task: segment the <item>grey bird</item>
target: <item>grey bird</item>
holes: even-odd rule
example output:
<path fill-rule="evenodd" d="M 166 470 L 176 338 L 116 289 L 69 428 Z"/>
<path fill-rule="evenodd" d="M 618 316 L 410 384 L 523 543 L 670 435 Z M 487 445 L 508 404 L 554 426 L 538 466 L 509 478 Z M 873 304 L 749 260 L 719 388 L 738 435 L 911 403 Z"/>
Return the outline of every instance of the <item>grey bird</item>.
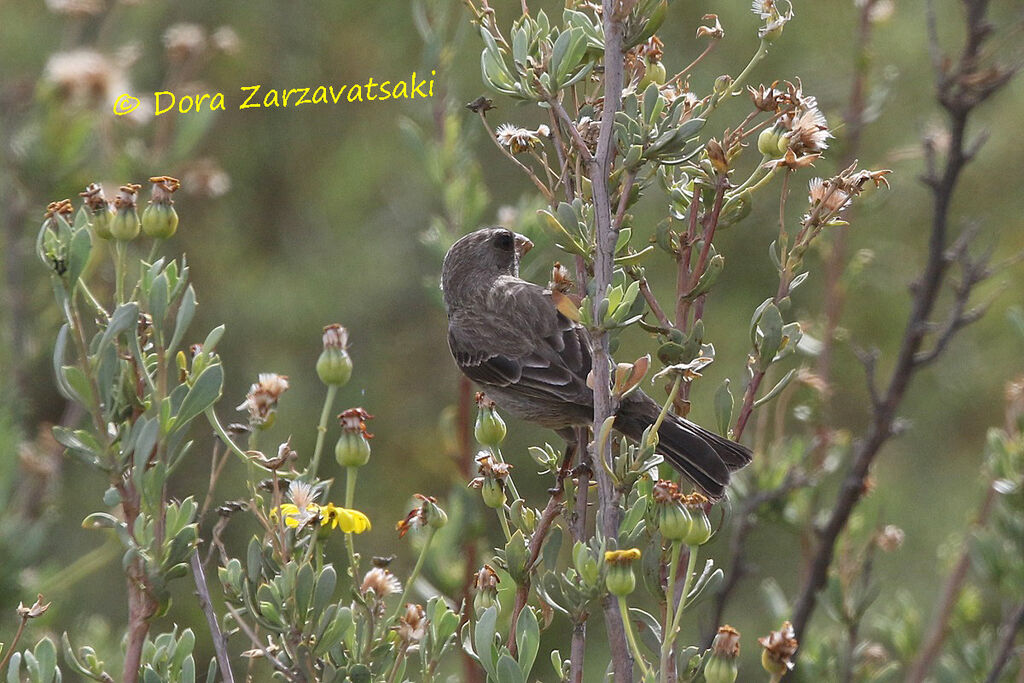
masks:
<path fill-rule="evenodd" d="M 451 353 L 460 370 L 483 389 L 487 396 L 511 415 L 558 431 L 572 445 L 576 426 L 592 424 L 594 396 L 586 381 L 592 367 L 592 342 L 587 329 L 559 312 L 549 290 L 519 278 L 519 260 L 533 245 L 526 237 L 501 227 L 483 228 L 461 238 L 449 249 L 442 266 L 442 290 L 448 317 L 448 340 Z M 721 498 L 732 473 L 748 464 L 753 457 L 747 448 L 670 413 L 658 431 L 658 452 L 710 497 Z M 625 397 L 616 412 L 615 428 L 630 439 L 639 440 L 645 429 L 655 422 L 662 407 L 638 389 Z"/>

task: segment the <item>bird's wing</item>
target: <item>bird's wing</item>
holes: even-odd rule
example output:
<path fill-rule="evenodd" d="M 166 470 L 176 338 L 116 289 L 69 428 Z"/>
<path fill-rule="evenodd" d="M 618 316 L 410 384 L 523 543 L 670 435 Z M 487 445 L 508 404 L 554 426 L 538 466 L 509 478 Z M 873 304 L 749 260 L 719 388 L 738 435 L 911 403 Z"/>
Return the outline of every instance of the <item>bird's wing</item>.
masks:
<path fill-rule="evenodd" d="M 563 401 L 592 406 L 592 392 L 585 383 L 592 364 L 590 339 L 583 328 L 560 313 L 554 305 L 549 292 L 534 284 L 509 277 L 499 279 L 485 298 L 452 314 L 449 326 L 449 344 L 456 362 L 469 378 L 482 384 L 510 388 L 539 399 Z"/>

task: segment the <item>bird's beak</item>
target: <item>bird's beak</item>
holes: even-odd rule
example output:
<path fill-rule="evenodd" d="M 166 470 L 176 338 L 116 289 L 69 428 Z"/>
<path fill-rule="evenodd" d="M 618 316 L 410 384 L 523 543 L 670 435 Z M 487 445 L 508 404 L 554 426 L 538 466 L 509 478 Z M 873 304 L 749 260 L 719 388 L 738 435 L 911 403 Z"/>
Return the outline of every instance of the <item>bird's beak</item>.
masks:
<path fill-rule="evenodd" d="M 515 240 L 516 250 L 520 257 L 527 253 L 533 246 L 533 242 L 523 235 L 516 233 L 515 236 Z"/>

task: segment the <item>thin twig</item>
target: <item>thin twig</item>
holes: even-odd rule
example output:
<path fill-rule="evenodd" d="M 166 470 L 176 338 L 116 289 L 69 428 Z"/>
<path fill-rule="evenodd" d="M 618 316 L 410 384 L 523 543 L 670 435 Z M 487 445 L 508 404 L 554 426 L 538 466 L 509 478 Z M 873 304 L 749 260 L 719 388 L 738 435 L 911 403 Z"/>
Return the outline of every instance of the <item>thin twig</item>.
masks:
<path fill-rule="evenodd" d="M 200 607 L 206 618 L 210 630 L 219 670 L 224 683 L 234 683 L 234 678 L 227 649 L 227 640 L 220 628 L 217 616 L 213 610 L 210 596 L 202 564 L 197 550 L 192 553 L 190 561 Z"/>
<path fill-rule="evenodd" d="M 923 180 L 932 190 L 934 205 L 927 260 L 921 275 L 915 284 L 913 304 L 892 374 L 880 405 L 874 411 L 866 434 L 854 451 L 850 468 L 845 477 L 829 517 L 821 532 L 794 607 L 793 621 L 796 638 L 802 637 L 817 603 L 819 591 L 825 586 L 839 536 L 844 531 L 854 509 L 865 493 L 865 480 L 876 457 L 892 434 L 898 408 L 919 365 L 915 360 L 922 347 L 928 328 L 927 324 L 937 301 L 941 285 L 945 279 L 950 262 L 947 256 L 950 205 L 962 171 L 968 160 L 965 154 L 967 121 L 974 107 L 983 99 L 1005 84 L 1005 80 L 975 87 L 984 91 L 981 95 L 964 84 L 975 71 L 981 45 L 991 30 L 984 17 L 988 0 L 964 0 L 967 16 L 967 35 L 957 68 L 940 74 L 937 98 L 949 115 L 951 129 L 947 155 L 941 174 L 931 171 Z"/>
<path fill-rule="evenodd" d="M 1001 636 L 994 663 L 984 683 L 996 683 L 1003 670 L 1008 663 L 1014 649 L 1014 643 L 1017 633 L 1024 628 L 1024 602 L 1021 602 L 1014 611 L 1008 617 L 1000 628 Z"/>

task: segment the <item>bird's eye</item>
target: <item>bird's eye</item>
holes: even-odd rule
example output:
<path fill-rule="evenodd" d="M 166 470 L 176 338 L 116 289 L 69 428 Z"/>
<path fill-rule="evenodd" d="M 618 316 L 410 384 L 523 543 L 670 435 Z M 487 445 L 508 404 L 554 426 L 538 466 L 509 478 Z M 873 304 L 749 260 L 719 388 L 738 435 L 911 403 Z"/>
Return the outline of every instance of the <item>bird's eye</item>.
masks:
<path fill-rule="evenodd" d="M 505 251 L 513 251 L 515 244 L 513 235 L 510 232 L 504 231 L 497 234 L 494 238 L 493 243 L 499 249 Z"/>

